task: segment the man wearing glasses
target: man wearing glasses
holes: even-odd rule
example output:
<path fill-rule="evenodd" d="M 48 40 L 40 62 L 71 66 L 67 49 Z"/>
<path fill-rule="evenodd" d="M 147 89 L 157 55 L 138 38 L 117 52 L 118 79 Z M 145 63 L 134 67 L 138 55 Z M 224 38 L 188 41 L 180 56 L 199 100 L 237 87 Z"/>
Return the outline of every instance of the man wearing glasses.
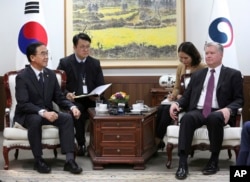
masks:
<path fill-rule="evenodd" d="M 94 97 L 87 97 L 75 99 L 74 96 L 77 95 L 87 94 L 97 87 L 104 84 L 104 78 L 101 66 L 100 65 L 100 61 L 94 58 L 89 55 L 90 51 L 91 41 L 90 37 L 84 33 L 79 33 L 73 37 L 73 43 L 74 53 L 64 58 L 60 59 L 60 61 L 57 69 L 63 70 L 66 72 L 67 78 L 65 94 L 67 98 L 75 104 L 80 110 L 82 114 L 78 120 L 75 120 L 75 128 L 76 134 L 75 132 L 76 139 L 78 143 L 78 151 L 77 156 L 84 156 L 86 151 L 85 141 L 86 143 L 85 134 L 85 128 L 86 122 L 89 117 L 87 110 L 90 107 L 95 107 L 95 100 L 100 98 Z M 104 100 L 104 96 L 101 96 L 101 99 Z"/>
<path fill-rule="evenodd" d="M 55 102 L 56 104 L 64 109 L 70 109 L 74 118 L 78 119 L 81 113 L 74 104 L 66 99 L 60 88 L 54 71 L 46 68 L 48 61 L 48 51 L 46 47 L 43 43 L 37 42 L 29 45 L 26 52 L 27 58 L 30 64 L 25 67 L 16 77 L 16 97 L 17 103 L 15 112 L 14 121 L 19 123 L 28 130 L 28 138 L 33 155 L 35 159 L 34 170 L 36 170 L 40 173 L 51 173 L 51 168 L 42 157 L 42 131 L 41 129 L 42 125 L 52 125 L 57 126 L 59 130 L 61 150 L 63 154 L 66 154 L 66 161 L 64 166 L 64 170 L 76 174 L 82 173 L 82 168 L 79 167 L 75 161 L 74 156 L 75 149 L 74 144 L 74 125 L 72 116 L 68 113 L 58 112 L 54 111 L 52 102 Z"/>

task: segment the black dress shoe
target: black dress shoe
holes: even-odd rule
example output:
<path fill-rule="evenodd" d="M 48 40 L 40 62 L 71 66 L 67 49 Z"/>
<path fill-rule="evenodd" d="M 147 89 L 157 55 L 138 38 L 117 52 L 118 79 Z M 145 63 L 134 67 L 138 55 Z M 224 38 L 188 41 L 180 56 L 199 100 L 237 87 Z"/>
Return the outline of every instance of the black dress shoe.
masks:
<path fill-rule="evenodd" d="M 219 172 L 218 162 L 214 162 L 216 161 L 209 160 L 209 162 L 208 163 L 202 171 L 203 174 L 206 175 L 210 175 L 215 174 L 218 170 Z"/>
<path fill-rule="evenodd" d="M 40 159 L 36 161 L 34 165 L 34 170 L 36 170 L 40 173 L 50 173 L 51 171 L 51 167 L 43 160 L 45 159 Z"/>
<path fill-rule="evenodd" d="M 82 172 L 82 168 L 78 166 L 76 162 L 74 162 L 76 161 L 72 159 L 70 160 L 69 161 L 65 163 L 64 167 L 64 171 L 68 171 L 74 174 L 78 174 Z"/>
<path fill-rule="evenodd" d="M 188 174 L 188 169 L 187 164 L 183 163 L 184 164 L 180 164 L 177 170 L 175 175 L 176 179 L 180 179 L 181 180 L 186 178 Z"/>
<path fill-rule="evenodd" d="M 83 146 L 78 146 L 77 152 L 77 156 L 85 156 L 86 149 L 85 145 L 81 145 Z"/>

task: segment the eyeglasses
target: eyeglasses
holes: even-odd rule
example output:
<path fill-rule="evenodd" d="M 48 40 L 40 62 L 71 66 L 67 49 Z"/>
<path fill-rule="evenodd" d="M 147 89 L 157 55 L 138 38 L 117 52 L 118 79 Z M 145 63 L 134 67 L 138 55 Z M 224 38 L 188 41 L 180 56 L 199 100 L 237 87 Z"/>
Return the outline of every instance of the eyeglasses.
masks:
<path fill-rule="evenodd" d="M 49 55 L 50 55 L 48 51 L 46 52 L 42 52 L 35 55 L 39 55 L 43 57 L 49 57 Z"/>
<path fill-rule="evenodd" d="M 89 44 L 88 46 L 79 46 L 80 49 L 89 50 L 90 48 Z"/>

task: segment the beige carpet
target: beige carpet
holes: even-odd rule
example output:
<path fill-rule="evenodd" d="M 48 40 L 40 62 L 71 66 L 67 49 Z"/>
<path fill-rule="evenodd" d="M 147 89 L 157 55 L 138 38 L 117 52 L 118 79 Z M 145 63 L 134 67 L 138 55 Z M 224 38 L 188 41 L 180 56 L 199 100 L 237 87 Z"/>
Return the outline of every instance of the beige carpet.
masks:
<path fill-rule="evenodd" d="M 83 173 L 79 175 L 74 175 L 62 170 L 65 160 L 65 156 L 59 153 L 57 159 L 55 159 L 52 150 L 44 150 L 44 156 L 49 165 L 53 168 L 51 174 L 40 174 L 33 170 L 33 158 L 30 150 L 21 150 L 19 154 L 18 160 L 14 160 L 14 150 L 10 151 L 9 155 L 10 163 L 9 170 L 3 170 L 4 163 L 3 156 L 0 154 L 0 182 L 77 182 L 85 181 L 90 182 L 96 182 L 100 181 L 105 182 L 132 182 L 136 181 L 145 182 L 168 182 L 177 181 L 175 178 L 175 173 L 178 166 L 177 150 L 175 149 L 173 153 L 172 169 L 167 169 L 165 165 L 167 158 L 166 151 L 158 151 L 158 153 L 154 155 L 147 161 L 145 170 L 134 170 L 133 165 L 121 164 L 113 164 L 105 165 L 103 170 L 93 170 L 91 160 L 88 156 L 82 157 L 77 157 L 77 162 L 83 169 Z M 202 175 L 201 170 L 205 165 L 211 153 L 207 151 L 196 151 L 194 157 L 189 159 L 188 163 L 189 167 L 189 176 L 185 181 L 191 182 L 195 181 L 200 182 L 229 182 L 229 166 L 234 165 L 235 161 L 234 154 L 232 159 L 228 159 L 227 151 L 225 150 L 221 152 L 219 165 L 221 170 L 215 175 L 207 176 Z M 0 152 L 2 155 L 2 134 L 0 131 Z"/>
<path fill-rule="evenodd" d="M 88 181 L 104 181 L 114 181 L 122 182 L 127 181 L 131 182 L 136 181 L 150 182 L 148 181 L 159 182 L 165 181 L 169 182 L 173 181 L 177 181 L 174 176 L 174 173 L 170 172 L 151 172 L 139 171 L 123 172 L 119 171 L 119 172 L 115 171 L 111 172 L 99 171 L 85 171 L 79 175 L 74 175 L 61 171 L 53 171 L 49 174 L 38 174 L 37 172 L 29 170 L 20 170 L 18 171 L 14 170 L 10 170 L 6 171 L 0 170 L 0 179 L 4 182 L 40 182 L 38 181 L 61 182 Z M 229 171 L 220 171 L 217 175 L 206 176 L 202 175 L 201 172 L 196 171 L 191 172 L 186 181 L 200 181 L 206 182 L 214 181 L 212 182 L 219 181 L 217 182 L 229 181 Z"/>

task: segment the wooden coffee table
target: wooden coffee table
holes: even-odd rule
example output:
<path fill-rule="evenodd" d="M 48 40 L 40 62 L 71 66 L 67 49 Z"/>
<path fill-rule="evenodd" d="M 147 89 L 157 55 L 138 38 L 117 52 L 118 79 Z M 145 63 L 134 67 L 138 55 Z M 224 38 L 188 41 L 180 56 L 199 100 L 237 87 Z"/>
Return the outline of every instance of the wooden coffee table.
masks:
<path fill-rule="evenodd" d="M 157 150 L 157 147 L 155 143 L 155 130 L 156 108 L 151 109 L 149 112 L 139 115 L 132 114 L 118 115 L 100 114 L 96 113 L 94 108 L 90 108 L 88 111 L 90 115 L 90 143 L 88 147 L 88 151 L 92 161 L 93 165 L 93 169 L 103 169 L 105 164 L 116 163 L 120 163 L 133 164 L 135 169 L 145 169 L 145 161 L 149 159 Z"/>

